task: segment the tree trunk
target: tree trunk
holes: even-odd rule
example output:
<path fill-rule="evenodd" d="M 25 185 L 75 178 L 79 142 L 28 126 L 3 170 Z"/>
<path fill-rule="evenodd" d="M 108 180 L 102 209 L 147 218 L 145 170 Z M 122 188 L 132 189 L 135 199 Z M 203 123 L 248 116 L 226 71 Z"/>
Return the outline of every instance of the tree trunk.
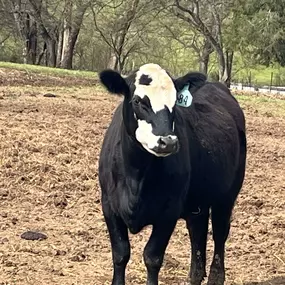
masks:
<path fill-rule="evenodd" d="M 20 0 L 11 3 L 13 3 L 13 14 L 17 28 L 18 32 L 20 36 L 23 41 L 23 46 L 22 50 L 23 62 L 25 65 L 27 62 L 27 45 L 25 33 L 25 24 L 23 18 L 22 20 L 21 2 Z"/>
<path fill-rule="evenodd" d="M 68 23 L 66 19 L 64 21 L 63 35 L 62 44 L 62 50 L 60 62 L 62 62 L 64 58 L 64 54 L 65 54 L 67 49 L 70 33 L 71 28 Z"/>
<path fill-rule="evenodd" d="M 40 28 L 42 32 L 42 36 L 45 42 L 46 46 L 46 66 L 55 67 L 56 65 L 56 40 L 49 35 L 49 34 L 43 25 L 44 24 L 40 24 Z"/>
<path fill-rule="evenodd" d="M 64 59 L 64 56 L 68 47 L 67 48 L 71 29 L 72 15 L 72 9 L 73 5 L 72 0 L 64 0 L 65 3 L 63 15 L 63 24 L 62 43 L 62 48 L 61 53 L 60 62 L 59 66 L 62 67 L 62 63 Z"/>
<path fill-rule="evenodd" d="M 209 53 L 208 55 L 206 55 L 200 58 L 199 63 L 199 71 L 205 74 L 209 73 L 208 72 L 209 57 Z"/>
<path fill-rule="evenodd" d="M 208 67 L 210 54 L 214 51 L 213 50 L 211 43 L 207 40 L 205 40 L 205 42 L 202 48 L 202 51 L 200 55 L 199 64 L 199 71 L 205 74 L 209 73 L 208 72 Z"/>
<path fill-rule="evenodd" d="M 72 69 L 72 65 L 74 50 L 76 42 L 78 37 L 79 31 L 79 29 L 75 29 L 70 33 L 67 44 L 65 51 L 64 49 L 63 58 L 61 63 L 61 67 L 67 69 Z"/>
<path fill-rule="evenodd" d="M 23 63 L 23 64 L 27 64 L 28 62 L 28 58 L 27 60 L 28 56 L 27 48 L 25 45 L 22 51 Z"/>
<path fill-rule="evenodd" d="M 127 58 L 127 56 L 123 56 L 123 59 L 120 60 L 119 63 L 120 72 L 123 72 L 124 71 Z"/>
<path fill-rule="evenodd" d="M 31 25 L 28 37 L 28 43 L 27 41 L 28 49 L 28 63 L 35 64 L 36 64 L 37 56 L 37 47 L 38 43 L 37 34 L 37 25 L 35 21 Z"/>
<path fill-rule="evenodd" d="M 46 43 L 44 43 L 43 50 L 39 55 L 37 62 L 37 65 L 40 65 L 43 57 L 45 55 L 47 47 Z"/>
<path fill-rule="evenodd" d="M 114 53 L 112 52 L 111 52 L 107 66 L 108 69 L 115 69 L 116 61 L 116 57 Z"/>
<path fill-rule="evenodd" d="M 56 65 L 56 41 L 50 38 L 51 39 L 47 39 L 46 43 L 47 47 L 47 53 L 46 51 L 47 57 L 46 65 L 51 67 L 55 67 Z"/>
<path fill-rule="evenodd" d="M 68 0 L 66 0 L 66 14 L 65 21 L 66 19 L 66 24 L 64 32 L 64 36 L 63 53 L 61 65 L 62 68 L 71 69 L 72 69 L 72 66 L 74 51 L 76 43 L 81 27 L 86 10 L 88 6 L 86 3 L 84 6 L 79 6 L 73 14 L 72 11 L 72 1 Z"/>
<path fill-rule="evenodd" d="M 234 52 L 232 51 L 227 50 L 226 53 L 226 68 L 224 78 L 224 82 L 226 83 L 227 87 L 230 87 L 231 83 L 232 68 Z"/>
<path fill-rule="evenodd" d="M 127 34 L 136 15 L 138 7 L 140 0 L 132 0 L 130 8 L 128 12 L 127 13 L 126 18 L 120 25 L 119 23 L 120 29 L 120 31 L 117 36 L 116 43 L 116 57 L 115 70 L 122 72 L 126 58 L 127 58 L 128 54 L 124 56 L 123 54 L 126 40 Z M 123 60 L 121 59 L 124 58 Z"/>
<path fill-rule="evenodd" d="M 114 69 L 115 70 L 119 72 L 120 72 L 119 60 L 118 56 L 115 56 Z"/>
<path fill-rule="evenodd" d="M 56 67 L 60 67 L 61 65 L 62 54 L 63 48 L 63 33 L 62 26 L 59 30 L 59 34 L 58 41 L 57 50 Z"/>
<path fill-rule="evenodd" d="M 41 9 L 42 1 L 34 0 L 29 0 L 30 3 L 34 11 L 34 15 L 35 19 L 38 24 L 39 30 L 44 41 L 45 41 L 46 47 L 46 65 L 48 66 L 55 67 L 56 65 L 56 39 L 54 31 L 48 31 L 43 22 L 41 14 Z"/>
<path fill-rule="evenodd" d="M 217 50 L 218 59 L 219 73 L 219 81 L 224 82 L 224 74 L 226 67 L 225 58 L 222 50 Z"/>

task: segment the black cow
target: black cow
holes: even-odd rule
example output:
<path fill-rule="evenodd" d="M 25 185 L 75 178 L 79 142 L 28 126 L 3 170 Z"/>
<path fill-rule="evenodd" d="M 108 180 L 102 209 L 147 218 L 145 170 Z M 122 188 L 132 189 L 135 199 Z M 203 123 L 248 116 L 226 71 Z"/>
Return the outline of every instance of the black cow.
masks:
<path fill-rule="evenodd" d="M 124 78 L 117 72 L 110 70 L 103 71 L 100 75 L 101 81 L 111 93 L 124 94 L 124 100 L 117 108 L 105 136 L 100 156 L 99 169 L 99 178 L 102 191 L 102 206 L 111 241 L 113 260 L 113 285 L 125 285 L 125 269 L 130 257 L 130 245 L 128 235 L 128 230 L 135 235 L 148 225 L 153 225 L 152 232 L 143 254 L 147 272 L 147 285 L 158 285 L 158 275 L 162 264 L 165 251 L 178 219 L 184 219 L 190 234 L 191 246 L 191 260 L 190 279 L 192 285 L 200 285 L 206 274 L 206 248 L 209 214 L 211 208 L 211 213 L 215 248 L 207 285 L 224 285 L 225 275 L 224 258 L 225 244 L 230 228 L 230 219 L 233 207 L 244 180 L 246 153 L 245 119 L 239 104 L 223 84 L 206 82 L 206 77 L 200 73 L 191 72 L 180 78 L 173 80 L 166 71 L 156 64 L 145 64 L 129 76 Z"/>

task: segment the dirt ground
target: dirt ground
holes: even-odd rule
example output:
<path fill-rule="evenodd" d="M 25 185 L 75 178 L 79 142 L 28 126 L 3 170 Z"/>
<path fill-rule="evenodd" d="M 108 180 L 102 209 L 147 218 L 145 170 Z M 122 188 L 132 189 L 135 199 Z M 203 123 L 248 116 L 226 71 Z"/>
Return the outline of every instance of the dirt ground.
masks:
<path fill-rule="evenodd" d="M 80 85 L 89 86 L 98 83 L 98 78 L 94 75 L 94 79 L 89 78 L 85 78 L 77 76 L 69 76 L 71 75 L 65 76 L 61 75 L 59 76 L 54 74 L 54 75 L 49 74 L 49 75 L 42 73 L 38 73 L 32 72 L 28 70 L 19 70 L 7 68 L 0 68 L 0 86 L 29 86 L 27 85 L 34 86 L 60 86 Z"/>
<path fill-rule="evenodd" d="M 92 285 L 111 284 L 112 269 L 110 245 L 100 206 L 100 191 L 97 178 L 98 156 L 104 133 L 116 106 L 121 99 L 104 93 L 93 87 L 52 87 L 50 83 L 43 86 L 0 86 L 0 284 L 32 285 L 36 284 L 49 285 Z M 243 101 L 242 103 L 247 119 L 248 145 L 249 149 L 246 178 L 244 186 L 234 211 L 230 236 L 227 242 L 226 263 L 227 285 L 285 285 L 285 115 L 275 116 Z M 160 284 L 175 285 L 186 285 L 189 265 L 189 239 L 184 223 L 179 222 L 167 249 L 163 268 L 160 275 Z M 142 258 L 142 251 L 150 232 L 148 228 L 136 236 L 131 235 L 132 253 L 127 272 L 127 284 L 145 284 L 146 273 Z M 46 234 L 48 238 L 40 241 L 28 241 L 20 238 L 21 234 L 28 230 L 35 230 Z M 213 247 L 210 228 L 208 246 L 208 266 L 211 259 Z M 56 98 L 47 98 L 42 95 L 50 92 L 56 94 Z"/>

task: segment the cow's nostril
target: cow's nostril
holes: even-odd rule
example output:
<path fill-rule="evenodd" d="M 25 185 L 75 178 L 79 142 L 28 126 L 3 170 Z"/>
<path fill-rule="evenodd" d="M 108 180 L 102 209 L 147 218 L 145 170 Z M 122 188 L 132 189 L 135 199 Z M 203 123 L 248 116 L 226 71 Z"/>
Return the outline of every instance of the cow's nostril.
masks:
<path fill-rule="evenodd" d="M 165 138 L 160 138 L 159 140 L 159 144 L 161 148 L 166 148 L 167 144 L 167 142 L 163 139 Z"/>
<path fill-rule="evenodd" d="M 178 139 L 176 136 L 172 135 L 168 135 L 166 136 L 162 136 L 158 139 L 157 143 L 159 144 L 153 149 L 158 153 L 169 154 L 173 153 L 177 151 L 179 146 L 178 145 Z"/>

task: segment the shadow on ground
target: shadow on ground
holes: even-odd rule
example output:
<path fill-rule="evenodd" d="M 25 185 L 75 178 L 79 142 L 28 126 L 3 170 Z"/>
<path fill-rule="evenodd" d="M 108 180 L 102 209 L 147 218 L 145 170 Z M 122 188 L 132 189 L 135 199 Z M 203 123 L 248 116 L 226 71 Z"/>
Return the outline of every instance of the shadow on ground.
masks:
<path fill-rule="evenodd" d="M 285 276 L 279 276 L 281 277 L 274 278 L 267 281 L 255 282 L 251 282 L 243 284 L 245 285 L 285 285 Z"/>

